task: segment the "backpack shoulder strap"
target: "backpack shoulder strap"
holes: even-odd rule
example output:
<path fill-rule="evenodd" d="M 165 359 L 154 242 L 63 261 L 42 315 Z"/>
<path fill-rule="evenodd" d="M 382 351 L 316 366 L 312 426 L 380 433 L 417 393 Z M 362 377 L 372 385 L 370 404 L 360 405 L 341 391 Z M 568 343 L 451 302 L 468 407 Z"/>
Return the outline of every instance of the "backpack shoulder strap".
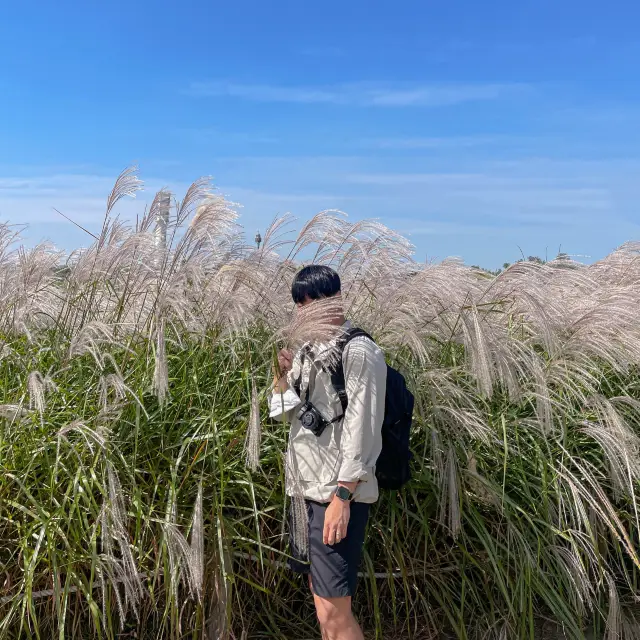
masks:
<path fill-rule="evenodd" d="M 345 414 L 348 406 L 348 399 L 346 391 L 346 386 L 343 363 L 343 359 L 344 350 L 349 342 L 355 338 L 360 337 L 366 337 L 373 341 L 373 338 L 365 331 L 359 328 L 351 328 L 340 339 L 338 343 L 339 355 L 338 361 L 331 373 L 331 382 L 339 397 L 342 407 L 343 414 Z"/>

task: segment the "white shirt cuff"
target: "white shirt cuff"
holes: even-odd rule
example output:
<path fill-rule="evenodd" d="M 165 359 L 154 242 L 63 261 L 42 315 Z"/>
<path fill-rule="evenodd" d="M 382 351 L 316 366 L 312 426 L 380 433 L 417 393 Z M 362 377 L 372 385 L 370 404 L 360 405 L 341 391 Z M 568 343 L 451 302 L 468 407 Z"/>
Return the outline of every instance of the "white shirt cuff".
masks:
<path fill-rule="evenodd" d="M 270 400 L 270 417 L 277 417 L 297 407 L 300 403 L 300 398 L 290 387 L 283 393 L 273 393 Z"/>

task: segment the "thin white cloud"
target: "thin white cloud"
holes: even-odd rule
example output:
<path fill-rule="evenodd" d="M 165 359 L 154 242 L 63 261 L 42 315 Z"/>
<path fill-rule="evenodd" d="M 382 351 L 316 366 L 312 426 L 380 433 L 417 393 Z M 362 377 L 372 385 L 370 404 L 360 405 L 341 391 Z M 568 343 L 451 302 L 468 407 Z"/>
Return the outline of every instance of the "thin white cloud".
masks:
<path fill-rule="evenodd" d="M 329 104 L 366 107 L 432 107 L 447 106 L 469 102 L 497 100 L 503 98 L 530 91 L 530 86 L 522 84 L 481 83 L 477 84 L 400 84 L 378 83 L 356 83 L 326 86 L 293 86 L 262 84 L 243 84 L 214 81 L 212 82 L 193 82 L 188 91 L 189 95 L 203 97 L 234 98 L 258 102 L 270 102 L 304 104 Z"/>
<path fill-rule="evenodd" d="M 479 136 L 424 137 L 382 138 L 366 139 L 362 141 L 363 146 L 368 146 L 383 149 L 411 150 L 450 149 L 455 149 L 491 146 L 511 143 L 518 140 L 517 138 L 505 136 Z"/>
<path fill-rule="evenodd" d="M 612 104 L 594 105 L 594 104 L 574 106 L 558 110 L 553 114 L 553 118 L 562 122 L 570 122 L 575 125 L 577 123 L 600 126 L 605 125 L 612 127 L 621 126 L 625 127 L 632 126 L 637 127 L 640 122 L 640 105 L 636 104 L 623 103 L 617 104 Z"/>
<path fill-rule="evenodd" d="M 194 142 L 199 143 L 211 144 L 212 141 L 222 141 L 228 143 L 240 143 L 263 144 L 271 145 L 280 143 L 281 139 L 273 135 L 253 132 L 231 131 L 227 131 L 221 128 L 211 127 L 204 127 L 202 128 L 182 128 L 174 130 L 176 135 Z"/>
<path fill-rule="evenodd" d="M 250 85 L 214 82 L 197 82 L 192 84 L 189 90 L 189 94 L 200 97 L 224 97 L 239 98 L 251 101 L 266 102 L 311 103 L 337 103 L 342 102 L 340 94 L 330 89 L 321 89 L 309 87 L 294 87 L 263 85 Z"/>
<path fill-rule="evenodd" d="M 481 218 L 488 220 L 503 220 L 517 221 L 522 224 L 535 223 L 558 227 L 591 218 L 597 221 L 598 217 L 609 215 L 615 210 L 609 184 L 591 184 L 588 180 L 576 182 L 568 176 L 531 175 L 523 176 L 508 171 L 492 172 L 487 169 L 485 173 L 367 173 L 345 175 L 345 181 L 352 184 L 365 186 L 374 198 L 390 192 L 397 192 L 397 198 L 409 201 L 423 201 L 425 210 L 440 212 L 446 214 L 455 212 L 464 219 Z"/>
<path fill-rule="evenodd" d="M 491 236 L 515 234 L 532 231 L 538 231 L 537 225 L 513 225 L 491 226 L 481 224 L 467 223 L 454 223 L 439 221 L 433 221 L 428 224 L 419 226 L 405 222 L 399 222 L 397 231 L 405 235 L 410 238 L 418 236 L 456 236 L 465 235 L 470 236 Z"/>

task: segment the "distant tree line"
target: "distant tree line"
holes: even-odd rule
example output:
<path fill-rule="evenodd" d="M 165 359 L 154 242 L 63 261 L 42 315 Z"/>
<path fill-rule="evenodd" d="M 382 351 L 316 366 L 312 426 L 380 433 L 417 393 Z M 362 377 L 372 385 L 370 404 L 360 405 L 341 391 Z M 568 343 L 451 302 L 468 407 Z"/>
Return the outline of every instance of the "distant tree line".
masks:
<path fill-rule="evenodd" d="M 493 270 L 482 267 L 478 265 L 472 265 L 472 268 L 494 275 L 498 275 L 508 268 L 513 264 L 525 262 L 540 264 L 545 264 L 549 261 L 547 259 L 543 259 L 538 256 L 529 256 L 525 258 L 524 257 L 517 260 L 513 263 L 508 262 L 504 262 L 502 267 Z M 564 252 L 559 252 L 555 259 L 556 260 L 569 260 L 570 256 Z"/>

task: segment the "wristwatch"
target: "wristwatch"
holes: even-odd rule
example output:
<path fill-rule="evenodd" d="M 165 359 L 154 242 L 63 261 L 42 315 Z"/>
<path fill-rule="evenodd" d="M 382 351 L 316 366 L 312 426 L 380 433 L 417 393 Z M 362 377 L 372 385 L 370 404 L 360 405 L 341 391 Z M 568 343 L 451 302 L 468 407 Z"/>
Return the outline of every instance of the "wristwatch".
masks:
<path fill-rule="evenodd" d="M 353 499 L 353 495 L 347 487 L 339 485 L 336 491 L 335 495 L 341 500 L 345 502 L 349 502 Z"/>

